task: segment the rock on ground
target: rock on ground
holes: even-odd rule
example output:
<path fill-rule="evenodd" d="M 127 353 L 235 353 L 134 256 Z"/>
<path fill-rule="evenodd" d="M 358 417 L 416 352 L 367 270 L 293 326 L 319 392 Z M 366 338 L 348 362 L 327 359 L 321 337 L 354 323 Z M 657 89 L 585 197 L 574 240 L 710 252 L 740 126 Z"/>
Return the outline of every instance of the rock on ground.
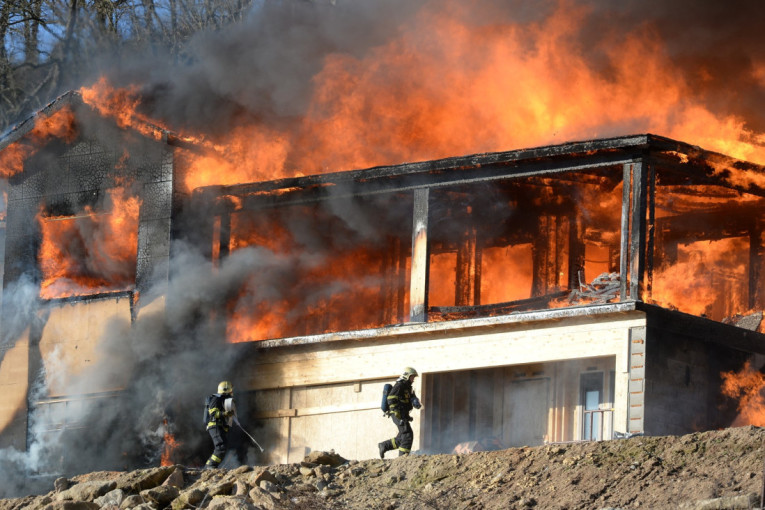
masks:
<path fill-rule="evenodd" d="M 466 454 L 414 455 L 388 460 L 350 461 L 333 452 L 313 452 L 300 463 L 257 467 L 243 466 L 233 470 L 205 470 L 178 465 L 127 472 L 101 472 L 57 479 L 47 494 L 0 500 L 0 510 L 83 510 L 100 508 L 147 510 L 207 508 L 220 510 L 337 509 L 382 510 L 457 509 L 572 509 L 623 510 L 636 508 L 697 510 L 758 508 L 763 486 L 765 428 L 742 427 L 680 436 L 644 437 L 598 442 L 563 443 Z"/>

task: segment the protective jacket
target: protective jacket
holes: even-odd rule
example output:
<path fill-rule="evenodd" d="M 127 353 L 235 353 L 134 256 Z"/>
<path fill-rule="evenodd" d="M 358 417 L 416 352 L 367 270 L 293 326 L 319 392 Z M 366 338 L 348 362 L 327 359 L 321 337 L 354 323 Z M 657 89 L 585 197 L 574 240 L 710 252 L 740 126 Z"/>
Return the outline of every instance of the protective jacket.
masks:
<path fill-rule="evenodd" d="M 216 393 L 207 397 L 205 411 L 205 423 L 207 431 L 213 427 L 221 427 L 227 432 L 235 414 L 235 410 L 233 401 L 233 397 L 229 394 L 220 394 Z"/>
<path fill-rule="evenodd" d="M 412 385 L 408 378 L 398 378 L 387 396 L 390 415 L 408 421 L 411 410 L 418 404 L 418 400 L 412 387 Z"/>

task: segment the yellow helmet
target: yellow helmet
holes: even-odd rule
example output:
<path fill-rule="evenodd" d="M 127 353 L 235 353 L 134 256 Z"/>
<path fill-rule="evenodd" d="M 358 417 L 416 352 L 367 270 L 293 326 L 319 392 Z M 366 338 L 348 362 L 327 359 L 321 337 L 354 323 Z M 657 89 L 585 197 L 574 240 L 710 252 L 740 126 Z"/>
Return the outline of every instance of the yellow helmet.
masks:
<path fill-rule="evenodd" d="M 402 374 L 402 378 L 404 379 L 408 379 L 412 376 L 418 376 L 418 372 L 412 367 L 406 367 L 403 372 Z"/>
<path fill-rule="evenodd" d="M 233 393 L 233 385 L 228 381 L 223 381 L 219 383 L 218 388 L 218 393 L 221 394 L 226 394 Z"/>

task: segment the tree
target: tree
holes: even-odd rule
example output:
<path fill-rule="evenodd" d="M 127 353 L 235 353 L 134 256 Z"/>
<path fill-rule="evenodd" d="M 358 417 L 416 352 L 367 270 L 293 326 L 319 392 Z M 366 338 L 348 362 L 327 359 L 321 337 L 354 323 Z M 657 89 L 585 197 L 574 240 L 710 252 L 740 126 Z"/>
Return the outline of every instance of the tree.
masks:
<path fill-rule="evenodd" d="M 176 58 L 187 58 L 185 43 L 198 31 L 210 29 L 218 30 L 243 18 L 250 8 L 251 0 L 7 0 L 0 4 L 0 133 L 5 133 L 12 126 L 42 107 L 69 88 L 78 88 L 82 83 L 82 76 L 92 76 L 97 70 L 93 68 L 98 56 L 108 53 L 118 59 L 123 52 L 139 52 L 161 47 Z"/>

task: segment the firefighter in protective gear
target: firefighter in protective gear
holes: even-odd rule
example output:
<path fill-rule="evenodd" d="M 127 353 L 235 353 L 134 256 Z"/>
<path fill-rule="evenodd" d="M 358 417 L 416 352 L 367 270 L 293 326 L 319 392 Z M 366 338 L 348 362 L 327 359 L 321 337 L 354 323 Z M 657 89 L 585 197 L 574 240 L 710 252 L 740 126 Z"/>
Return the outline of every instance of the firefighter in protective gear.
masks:
<path fill-rule="evenodd" d="M 228 381 L 222 381 L 218 386 L 218 392 L 207 397 L 204 418 L 206 428 L 214 444 L 214 450 L 211 456 L 205 464 L 205 468 L 217 468 L 223 460 L 228 449 L 228 432 L 233 420 L 236 416 L 236 412 L 233 400 L 233 385 Z"/>
<path fill-rule="evenodd" d="M 395 437 L 378 444 L 380 458 L 384 458 L 386 452 L 392 450 L 398 450 L 400 456 L 410 454 L 414 436 L 410 423 L 412 419 L 410 413 L 413 408 L 419 409 L 422 407 L 412 387 L 414 380 L 418 375 L 417 371 L 411 367 L 406 367 L 401 375 L 396 381 L 389 393 L 387 399 L 389 409 L 388 414 L 398 429 L 398 433 Z"/>

